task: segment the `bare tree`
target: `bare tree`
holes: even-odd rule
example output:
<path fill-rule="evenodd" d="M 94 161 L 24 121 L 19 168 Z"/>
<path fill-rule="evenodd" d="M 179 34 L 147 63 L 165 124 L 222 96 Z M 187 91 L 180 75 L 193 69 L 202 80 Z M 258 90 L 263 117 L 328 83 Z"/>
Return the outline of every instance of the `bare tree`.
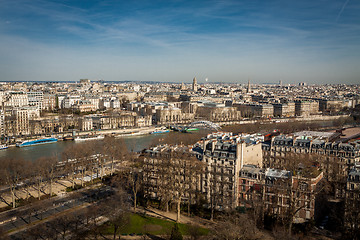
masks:
<path fill-rule="evenodd" d="M 158 154 L 154 160 L 153 158 L 153 162 L 155 166 L 155 170 L 158 175 L 158 177 L 155 181 L 155 186 L 158 190 L 158 196 L 163 204 L 165 205 L 166 212 L 170 211 L 169 210 L 169 205 L 170 203 L 173 199 L 173 187 L 175 183 L 174 179 L 172 175 L 172 170 L 171 155 L 167 153 L 163 153 L 159 155 Z"/>
<path fill-rule="evenodd" d="M 23 161 L 22 177 L 26 180 L 21 183 L 23 183 L 22 188 L 22 190 L 26 192 L 26 196 L 25 199 L 27 200 L 32 196 L 31 192 L 34 184 L 33 178 L 34 180 L 34 163 L 30 161 Z"/>
<path fill-rule="evenodd" d="M 102 153 L 110 158 L 111 164 L 111 175 L 115 174 L 114 173 L 114 170 L 115 160 L 123 160 L 126 155 L 127 157 L 128 151 L 123 139 L 121 138 L 110 137 L 106 137 L 103 141 L 103 146 Z"/>
<path fill-rule="evenodd" d="M 53 193 L 53 183 L 59 172 L 58 161 L 58 160 L 57 156 L 51 156 L 53 157 L 49 157 L 48 160 L 45 165 L 46 169 L 45 176 L 46 176 L 49 187 L 49 197 L 52 197 Z"/>
<path fill-rule="evenodd" d="M 258 229 L 256 228 L 256 224 L 252 221 L 250 217 L 245 214 L 242 214 L 235 212 L 234 213 L 224 214 L 220 216 L 218 221 L 217 221 L 212 229 L 214 234 L 213 239 L 241 240 L 243 239 L 249 240 L 262 239 L 262 235 Z"/>
<path fill-rule="evenodd" d="M 181 206 L 182 199 L 186 199 L 187 197 L 188 203 L 188 212 L 190 207 L 190 200 L 192 192 L 195 190 L 200 178 L 200 174 L 202 173 L 202 165 L 193 155 L 188 152 L 172 152 L 172 171 L 168 173 L 170 173 L 174 179 L 173 193 L 177 206 L 177 222 L 180 220 Z"/>
<path fill-rule="evenodd" d="M 128 198 L 127 194 L 119 187 L 117 187 L 116 190 L 115 195 L 110 198 L 106 199 L 100 206 L 103 211 L 103 215 L 107 217 L 114 228 L 113 239 L 115 240 L 117 235 L 118 235 L 120 229 L 128 224 L 130 215 L 129 214 L 129 210 L 130 206 L 127 200 Z"/>
<path fill-rule="evenodd" d="M 189 145 L 194 144 L 198 141 L 203 137 L 207 136 L 210 132 L 209 130 L 202 130 L 197 132 L 187 133 L 171 132 L 168 134 L 163 138 L 159 138 L 154 139 L 151 143 L 151 146 L 156 146 L 160 144 L 179 145 Z"/>
<path fill-rule="evenodd" d="M 132 154 L 131 157 L 132 160 L 129 169 L 125 172 L 126 182 L 128 187 L 130 188 L 133 195 L 133 203 L 134 211 L 136 214 L 137 202 L 137 196 L 139 191 L 142 186 L 143 181 L 142 180 L 142 176 L 140 172 L 142 168 L 143 161 L 140 160 L 142 159 L 136 159 Z"/>
<path fill-rule="evenodd" d="M 78 165 L 77 158 L 79 158 L 79 156 L 77 150 L 76 145 L 72 145 L 68 147 L 63 151 L 62 162 L 64 163 L 65 171 L 70 175 L 72 186 L 72 188 L 75 188 L 75 184 L 76 174 L 78 169 Z"/>
<path fill-rule="evenodd" d="M 38 199 L 39 201 L 41 198 L 41 193 L 43 189 L 44 185 L 44 181 L 47 173 L 47 169 L 46 166 L 48 163 L 48 158 L 44 157 L 37 159 L 33 164 L 33 174 L 34 180 L 36 187 Z"/>
<path fill-rule="evenodd" d="M 346 229 L 345 233 L 347 238 L 350 239 L 359 240 L 360 238 L 360 189 L 355 189 L 347 192 L 347 195 L 345 203 L 345 229 Z"/>
<path fill-rule="evenodd" d="M 65 215 L 63 215 L 57 218 L 56 221 L 52 222 L 52 226 L 53 226 L 56 232 L 57 230 L 60 234 L 63 240 L 65 240 L 71 233 L 74 227 L 74 222 L 73 215 L 67 214 Z"/>
<path fill-rule="evenodd" d="M 2 174 L 3 175 L 5 182 L 9 188 L 11 193 L 12 201 L 12 207 L 15 208 L 16 206 L 16 202 L 15 191 L 20 181 L 24 180 L 23 177 L 23 168 L 25 160 L 17 158 L 13 159 L 8 158 L 3 160 L 2 161 L 3 166 L 1 175 Z"/>

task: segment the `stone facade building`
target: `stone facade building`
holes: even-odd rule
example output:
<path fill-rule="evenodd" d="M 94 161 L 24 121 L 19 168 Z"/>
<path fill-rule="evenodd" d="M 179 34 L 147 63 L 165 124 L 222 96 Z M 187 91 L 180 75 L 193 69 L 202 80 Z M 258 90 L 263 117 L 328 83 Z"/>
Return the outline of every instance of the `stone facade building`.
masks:
<path fill-rule="evenodd" d="M 242 119 L 241 112 L 240 112 L 234 107 L 213 107 L 201 106 L 203 107 L 198 107 L 196 113 L 196 117 L 214 122 L 224 122 L 239 121 Z"/>
<path fill-rule="evenodd" d="M 345 142 L 335 141 L 339 135 L 338 133 L 333 133 L 309 131 L 305 131 L 289 135 L 280 135 L 273 138 L 270 143 L 263 143 L 264 167 L 275 168 L 281 168 L 290 164 L 293 159 L 301 159 L 306 162 L 311 162 L 318 165 L 323 171 L 326 179 L 333 182 L 337 187 L 336 196 L 340 198 L 344 198 L 344 192 L 348 171 L 354 164 L 360 160 L 360 143 L 358 140 Z"/>
<path fill-rule="evenodd" d="M 346 229 L 351 230 L 349 231 L 356 234 L 360 234 L 360 163 L 357 163 L 349 172 L 346 185 L 346 189 L 345 210 L 345 215 L 344 220 Z"/>
<path fill-rule="evenodd" d="M 27 109 L 17 108 L 13 110 L 13 115 L 14 115 L 16 120 L 15 125 L 15 135 L 28 135 L 30 134 L 29 123 L 29 113 Z"/>
<path fill-rule="evenodd" d="M 171 124 L 184 123 L 182 110 L 179 108 L 163 108 L 165 109 L 160 109 L 156 110 L 155 120 L 156 124 L 161 125 Z"/>
<path fill-rule="evenodd" d="M 295 103 L 293 102 L 289 102 L 287 103 L 281 103 L 273 104 L 274 110 L 274 117 L 291 117 L 295 116 Z"/>
<path fill-rule="evenodd" d="M 239 205 L 239 184 L 238 180 L 240 169 L 247 164 L 252 164 L 258 166 L 262 166 L 262 154 L 260 140 L 256 135 L 232 135 L 232 133 L 220 133 L 209 134 L 205 139 L 197 143 L 193 149 L 193 151 L 198 153 L 199 160 L 204 163 L 206 169 L 201 179 L 201 191 L 204 195 L 207 202 L 219 209 L 233 209 Z"/>
<path fill-rule="evenodd" d="M 5 106 L 14 107 L 19 107 L 28 106 L 29 104 L 28 95 L 24 92 L 11 92 L 5 96 L 4 104 Z"/>
<path fill-rule="evenodd" d="M 295 100 L 295 115 L 298 116 L 307 116 L 312 115 L 319 114 L 319 103 L 318 101 L 308 100 Z"/>

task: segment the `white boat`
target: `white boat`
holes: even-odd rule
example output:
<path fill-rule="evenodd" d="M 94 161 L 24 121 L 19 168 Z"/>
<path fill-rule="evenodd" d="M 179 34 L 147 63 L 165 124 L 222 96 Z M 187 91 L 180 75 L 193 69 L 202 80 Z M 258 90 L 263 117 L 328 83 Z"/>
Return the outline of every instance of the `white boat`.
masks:
<path fill-rule="evenodd" d="M 0 150 L 7 149 L 9 147 L 6 145 L 0 145 Z"/>
<path fill-rule="evenodd" d="M 81 136 L 75 137 L 75 139 L 73 140 L 77 141 L 81 141 L 96 140 L 100 140 L 104 139 L 104 135 L 83 135 L 85 136 Z"/>

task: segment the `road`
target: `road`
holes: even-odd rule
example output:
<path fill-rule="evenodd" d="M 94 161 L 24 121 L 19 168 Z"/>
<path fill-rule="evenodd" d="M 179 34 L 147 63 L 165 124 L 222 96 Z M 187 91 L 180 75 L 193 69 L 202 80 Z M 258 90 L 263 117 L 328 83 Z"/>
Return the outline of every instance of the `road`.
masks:
<path fill-rule="evenodd" d="M 11 239 L 21 239 L 20 236 L 22 231 L 26 230 L 29 225 L 33 226 L 40 222 L 46 221 L 52 217 L 60 214 L 65 211 L 77 208 L 77 207 L 89 205 L 100 198 L 106 197 L 112 194 L 112 189 L 107 186 L 99 186 L 99 188 L 82 189 L 64 196 L 56 197 L 38 202 L 35 204 L 30 205 L 7 211 L 0 214 L 0 226 L 4 232 L 7 232 Z"/>

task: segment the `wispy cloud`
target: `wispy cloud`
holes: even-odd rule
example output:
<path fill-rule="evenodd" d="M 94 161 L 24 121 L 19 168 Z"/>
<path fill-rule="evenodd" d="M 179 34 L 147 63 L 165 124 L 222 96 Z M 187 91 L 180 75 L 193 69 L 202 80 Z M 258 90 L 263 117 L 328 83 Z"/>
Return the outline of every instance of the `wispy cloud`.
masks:
<path fill-rule="evenodd" d="M 34 57 L 32 69 L 41 69 L 43 65 L 57 72 L 52 66 L 60 63 L 67 72 L 79 75 L 81 71 L 74 70 L 73 65 L 79 65 L 82 71 L 93 71 L 108 72 L 108 76 L 115 76 L 119 70 L 118 62 L 127 67 L 121 70 L 131 76 L 130 70 L 140 68 L 144 69 L 143 76 L 155 75 L 162 71 L 168 73 L 172 71 L 180 76 L 183 72 L 201 70 L 204 74 L 208 71 L 218 74 L 232 75 L 234 79 L 243 72 L 253 70 L 255 75 L 260 74 L 255 66 L 260 65 L 262 70 L 261 76 L 273 74 L 284 66 L 298 74 L 294 69 L 304 67 L 308 63 L 315 65 L 328 62 L 332 59 L 339 59 L 339 63 L 360 59 L 356 53 L 360 51 L 360 18 L 354 9 L 359 9 L 359 4 L 351 2 L 352 8 L 348 7 L 349 0 L 346 0 L 339 12 L 339 4 L 320 1 L 288 1 L 284 0 L 266 1 L 259 0 L 249 1 L 168 1 L 164 2 L 130 1 L 69 1 L 65 4 L 56 1 L 34 0 L 0 0 L 0 35 L 1 51 L 0 62 L 4 63 L 11 59 L 14 64 L 19 63 L 25 67 L 27 63 L 23 59 Z M 136 70 L 137 78 L 141 78 L 140 72 Z M 5 67 L 0 72 L 10 72 Z M 9 49 L 14 49 L 12 57 Z M 346 8 L 346 19 L 343 13 Z M 341 17 L 341 23 L 336 23 Z"/>
<path fill-rule="evenodd" d="M 337 16 L 336 21 L 337 23 L 339 19 L 344 10 L 347 5 L 349 1 L 350 0 L 346 0 L 341 9 Z"/>

